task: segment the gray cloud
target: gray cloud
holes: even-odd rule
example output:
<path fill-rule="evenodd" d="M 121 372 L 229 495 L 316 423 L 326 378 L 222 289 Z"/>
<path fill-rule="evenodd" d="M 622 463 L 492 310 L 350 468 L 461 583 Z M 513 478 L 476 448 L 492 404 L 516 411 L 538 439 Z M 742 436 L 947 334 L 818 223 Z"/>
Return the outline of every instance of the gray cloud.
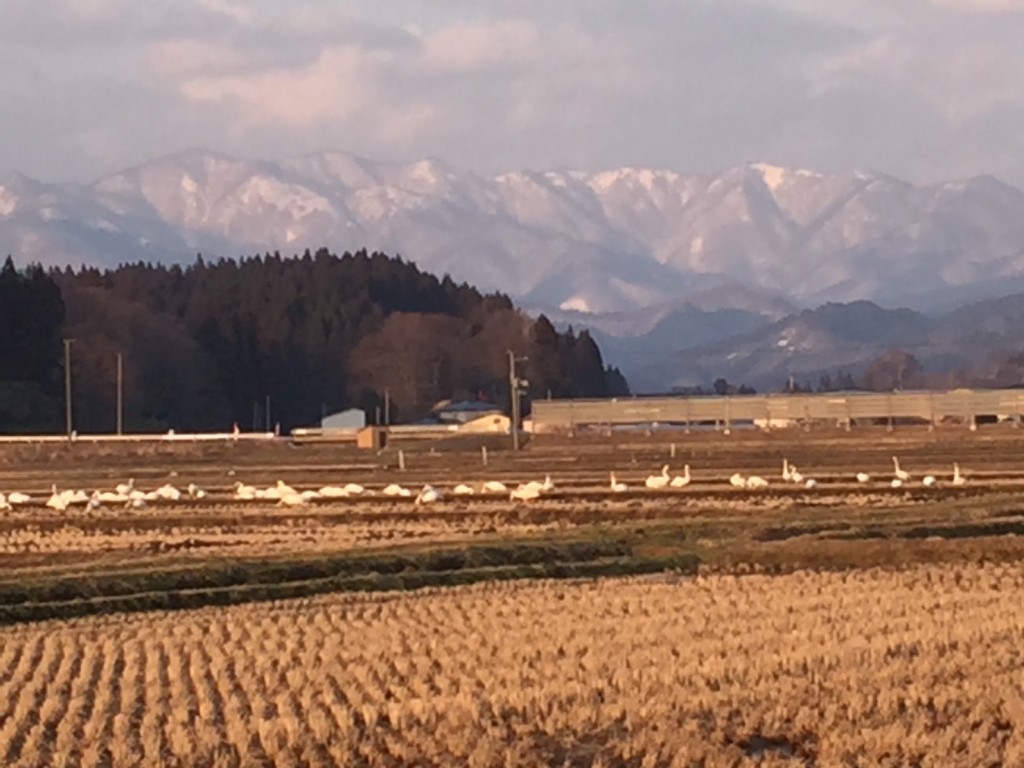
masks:
<path fill-rule="evenodd" d="M 713 169 L 756 159 L 824 169 L 870 168 L 924 181 L 987 172 L 1024 183 L 1024 96 L 1017 85 L 1024 68 L 1024 15 L 1011 0 L 772 0 L 634 0 L 592 0 L 413 3 L 349 3 L 189 0 L 164 5 L 111 0 L 10 0 L 0 32 L 0 95 L 7 107 L 0 165 L 50 179 L 86 179 L 148 157 L 196 144 L 245 156 L 278 157 L 331 147 L 380 158 L 406 159 L 430 155 L 485 172 L 521 167 L 608 167 L 638 163 L 688 170 Z"/>

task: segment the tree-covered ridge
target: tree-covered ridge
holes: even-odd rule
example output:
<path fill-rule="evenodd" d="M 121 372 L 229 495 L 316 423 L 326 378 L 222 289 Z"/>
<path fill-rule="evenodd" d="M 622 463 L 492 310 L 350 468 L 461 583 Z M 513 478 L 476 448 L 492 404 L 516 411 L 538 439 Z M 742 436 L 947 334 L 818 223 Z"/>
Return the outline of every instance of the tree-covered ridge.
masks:
<path fill-rule="evenodd" d="M 484 398 L 507 403 L 507 349 L 529 359 L 524 368 L 532 396 L 600 396 L 621 390 L 625 383 L 616 371 L 605 371 L 599 350 L 587 332 L 558 334 L 545 317 L 533 320 L 517 310 L 505 295 L 483 294 L 469 286 L 422 272 L 412 264 L 378 253 L 333 254 L 325 249 L 292 258 L 274 254 L 206 263 L 200 256 L 190 267 L 132 264 L 109 271 L 67 269 L 46 274 L 33 268 L 18 280 L 45 280 L 67 308 L 54 333 L 38 342 L 55 369 L 47 371 L 48 418 L 0 416 L 0 430 L 53 428 L 61 423 L 60 336 L 74 338 L 72 365 L 76 427 L 81 431 L 110 431 L 116 422 L 116 357 L 122 354 L 126 429 L 226 429 L 234 422 L 247 429 L 267 424 L 266 403 L 270 402 L 270 422 L 284 428 L 317 423 L 323 413 L 354 405 L 367 409 L 371 418 L 387 390 L 398 418 L 416 418 L 441 398 Z M 21 322 L 36 322 L 36 313 L 23 301 L 18 311 Z"/>

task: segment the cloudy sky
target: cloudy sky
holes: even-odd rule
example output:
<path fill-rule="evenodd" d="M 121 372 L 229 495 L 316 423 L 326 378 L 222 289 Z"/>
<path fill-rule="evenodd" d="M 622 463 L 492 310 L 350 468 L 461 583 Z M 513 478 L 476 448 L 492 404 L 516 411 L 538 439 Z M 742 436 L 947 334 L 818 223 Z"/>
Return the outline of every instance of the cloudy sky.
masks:
<path fill-rule="evenodd" d="M 431 155 L 483 173 L 517 168 L 652 166 L 688 171 L 709 170 L 755 160 L 826 170 L 861 169 L 889 172 L 920 183 L 987 172 L 1024 186 L 1024 0 L 301 0 L 4 0 L 0 33 L 0 171 L 17 170 L 48 181 L 85 180 L 190 146 L 271 159 L 323 149 L 346 149 L 376 159 L 407 160 Z"/>

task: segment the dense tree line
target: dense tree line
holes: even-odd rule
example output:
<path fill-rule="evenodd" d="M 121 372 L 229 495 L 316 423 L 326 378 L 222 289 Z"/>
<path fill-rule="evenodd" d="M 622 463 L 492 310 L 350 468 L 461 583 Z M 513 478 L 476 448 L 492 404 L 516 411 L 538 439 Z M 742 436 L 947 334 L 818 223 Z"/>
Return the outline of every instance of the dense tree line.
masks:
<path fill-rule="evenodd" d="M 47 273 L 35 266 L 20 274 L 9 260 L 0 278 L 0 320 L 7 365 L 0 376 L 0 431 L 51 429 L 62 425 L 62 337 L 71 338 L 75 425 L 79 431 L 111 431 L 116 423 L 117 359 L 123 359 L 124 426 L 130 430 L 255 428 L 278 423 L 283 429 L 317 423 L 323 414 L 358 404 L 372 417 L 387 391 L 397 419 L 417 418 L 443 397 L 487 399 L 504 405 L 508 400 L 507 349 L 528 359 L 523 368 L 531 397 L 597 397 L 628 392 L 620 372 L 605 368 L 599 349 L 587 332 L 558 332 L 544 316 L 534 320 L 517 310 L 507 296 L 481 293 L 446 276 L 440 279 L 385 253 L 333 254 L 323 249 L 288 259 L 277 253 L 236 260 L 196 261 L 189 267 L 133 264 L 110 270 L 68 268 Z"/>

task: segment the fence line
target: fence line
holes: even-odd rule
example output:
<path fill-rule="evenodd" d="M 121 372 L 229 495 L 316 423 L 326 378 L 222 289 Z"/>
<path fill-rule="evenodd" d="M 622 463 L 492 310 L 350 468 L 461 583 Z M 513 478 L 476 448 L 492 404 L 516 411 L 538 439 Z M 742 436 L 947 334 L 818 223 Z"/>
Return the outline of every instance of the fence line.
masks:
<path fill-rule="evenodd" d="M 125 443 L 154 442 L 251 442 L 272 440 L 277 437 L 273 432 L 261 433 L 241 433 L 225 432 L 223 433 L 161 433 L 115 434 L 77 434 L 71 440 L 65 435 L 0 435 L 0 444 L 35 443 Z"/>

